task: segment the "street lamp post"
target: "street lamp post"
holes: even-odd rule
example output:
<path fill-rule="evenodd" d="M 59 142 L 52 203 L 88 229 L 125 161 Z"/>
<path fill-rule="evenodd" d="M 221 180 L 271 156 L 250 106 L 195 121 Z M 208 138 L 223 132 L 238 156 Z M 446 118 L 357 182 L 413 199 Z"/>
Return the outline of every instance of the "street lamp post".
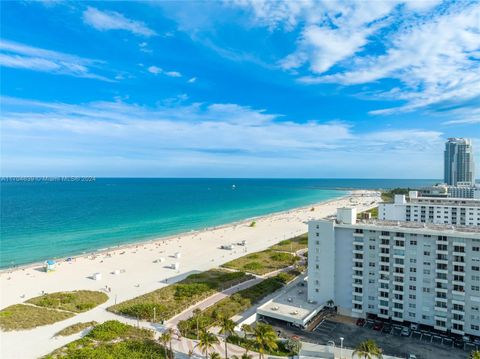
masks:
<path fill-rule="evenodd" d="M 342 337 L 340 337 L 341 344 L 340 351 L 340 359 L 344 358 L 343 357 L 343 342 L 344 338 Z"/>

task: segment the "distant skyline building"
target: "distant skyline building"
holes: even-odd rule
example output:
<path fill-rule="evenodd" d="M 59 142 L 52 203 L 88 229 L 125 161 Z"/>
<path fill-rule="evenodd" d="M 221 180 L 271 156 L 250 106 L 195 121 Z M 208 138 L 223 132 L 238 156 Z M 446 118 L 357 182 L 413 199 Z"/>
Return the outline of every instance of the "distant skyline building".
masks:
<path fill-rule="evenodd" d="M 444 180 L 446 184 L 451 186 L 464 185 L 475 185 L 475 169 L 473 148 L 471 140 L 463 138 L 449 138 L 445 145 L 444 160 Z"/>

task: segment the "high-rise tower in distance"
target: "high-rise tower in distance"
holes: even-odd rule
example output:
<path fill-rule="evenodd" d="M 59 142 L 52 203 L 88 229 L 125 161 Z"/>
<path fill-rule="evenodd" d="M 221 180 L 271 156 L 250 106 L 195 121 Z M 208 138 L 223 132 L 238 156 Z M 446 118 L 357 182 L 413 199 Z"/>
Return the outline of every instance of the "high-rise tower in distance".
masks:
<path fill-rule="evenodd" d="M 462 138 L 449 138 L 445 145 L 444 160 L 444 180 L 447 185 L 454 186 L 471 186 L 475 184 L 475 171 L 473 147 L 471 140 Z"/>

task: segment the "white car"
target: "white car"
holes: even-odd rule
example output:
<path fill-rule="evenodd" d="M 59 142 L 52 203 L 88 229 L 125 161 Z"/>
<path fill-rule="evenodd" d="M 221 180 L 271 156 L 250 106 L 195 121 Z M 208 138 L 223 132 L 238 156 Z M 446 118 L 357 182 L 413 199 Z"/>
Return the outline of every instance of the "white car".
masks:
<path fill-rule="evenodd" d="M 408 359 L 417 359 L 416 355 L 414 354 L 409 354 L 408 357 Z"/>

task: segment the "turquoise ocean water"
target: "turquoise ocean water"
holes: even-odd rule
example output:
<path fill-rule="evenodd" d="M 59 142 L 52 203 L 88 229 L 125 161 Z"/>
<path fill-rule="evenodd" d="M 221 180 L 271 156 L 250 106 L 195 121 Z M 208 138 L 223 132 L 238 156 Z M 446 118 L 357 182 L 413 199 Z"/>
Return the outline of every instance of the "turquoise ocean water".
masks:
<path fill-rule="evenodd" d="M 114 179 L 102 178 L 91 181 L 17 181 L 3 179 L 1 183 L 1 211 L 0 268 L 46 260 L 50 258 L 63 257 L 122 244 L 209 227 L 328 200 L 345 195 L 348 188 L 374 188 L 415 187 L 433 184 L 436 180 L 297 179 Z"/>

